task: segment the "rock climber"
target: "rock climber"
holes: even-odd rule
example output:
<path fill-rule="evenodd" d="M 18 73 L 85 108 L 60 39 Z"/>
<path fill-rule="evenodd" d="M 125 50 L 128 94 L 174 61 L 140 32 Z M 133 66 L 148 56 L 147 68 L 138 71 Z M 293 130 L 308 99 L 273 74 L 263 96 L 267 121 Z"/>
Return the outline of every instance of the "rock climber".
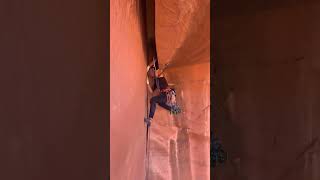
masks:
<path fill-rule="evenodd" d="M 174 114 L 180 113 L 180 109 L 176 104 L 175 96 L 176 98 L 176 93 L 174 89 L 169 87 L 169 86 L 166 79 L 163 75 L 164 70 L 167 66 L 163 69 L 161 73 L 158 73 L 158 71 L 155 64 L 156 64 L 156 58 L 153 58 L 153 61 L 148 65 L 147 70 L 147 83 L 149 91 L 154 95 L 150 100 L 150 108 L 149 115 L 146 119 L 145 117 L 145 121 L 149 126 L 154 116 L 156 108 L 156 104 L 160 105 L 160 106 Z"/>

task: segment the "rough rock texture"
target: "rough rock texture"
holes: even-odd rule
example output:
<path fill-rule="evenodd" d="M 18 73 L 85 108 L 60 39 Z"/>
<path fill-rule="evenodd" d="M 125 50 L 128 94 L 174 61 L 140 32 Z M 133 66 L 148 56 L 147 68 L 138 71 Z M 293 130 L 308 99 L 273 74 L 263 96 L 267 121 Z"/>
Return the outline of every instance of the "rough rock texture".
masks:
<path fill-rule="evenodd" d="M 213 172 L 217 179 L 226 180 L 244 179 L 249 180 L 297 180 L 303 179 L 314 180 L 319 180 L 319 150 L 315 151 L 319 134 L 319 107 L 320 101 L 319 70 L 319 22 L 315 19 L 320 16 L 320 3 L 300 4 L 295 3 L 273 7 L 263 10 L 253 11 L 242 14 L 221 16 L 216 18 L 216 28 L 214 36 L 216 71 L 215 77 L 218 84 L 215 89 L 217 104 L 214 108 L 217 113 L 215 124 L 217 134 L 221 138 L 226 151 L 229 152 L 230 161 Z M 234 159 L 239 159 L 238 163 L 231 163 Z M 237 167 L 240 167 L 240 171 L 236 171 Z"/>
<path fill-rule="evenodd" d="M 188 1 L 180 0 L 175 1 L 165 0 L 156 0 L 156 36 L 157 50 L 160 63 L 164 64 L 169 62 L 173 65 L 170 66 L 181 66 L 191 64 L 207 62 L 209 61 L 210 49 L 210 0 L 192 0 Z"/>
<path fill-rule="evenodd" d="M 157 110 L 151 129 L 150 164 L 150 179 L 163 179 L 167 180 L 174 179 L 209 179 L 210 172 L 209 171 L 209 158 L 210 144 L 209 140 L 210 128 L 210 113 L 209 109 L 210 101 L 210 92 L 209 63 L 205 63 L 196 65 L 173 68 L 167 71 L 167 77 L 169 81 L 174 84 L 178 94 L 178 102 L 181 106 L 183 110 L 182 114 L 177 116 L 173 116 L 159 106 Z"/>
<path fill-rule="evenodd" d="M 210 65 L 209 61 L 210 57 L 210 1 L 180 1 L 161 0 L 156 2 L 156 39 L 158 56 L 160 64 L 170 63 L 166 76 L 169 82 L 174 84 L 177 91 L 178 101 L 184 112 L 177 116 L 172 116 L 165 110 L 158 106 L 151 129 L 149 173 L 149 180 L 204 180 L 210 178 L 209 158 L 210 144 L 209 140 L 210 132 L 210 114 L 209 110 L 210 104 Z"/>
<path fill-rule="evenodd" d="M 144 179 L 145 172 L 144 168 L 145 144 L 145 129 L 143 119 L 146 113 L 146 57 L 143 38 L 143 30 L 141 25 L 142 19 L 140 15 L 140 6 L 137 1 L 119 0 L 114 0 L 110 2 L 110 76 L 110 117 L 111 121 L 110 126 L 110 157 L 111 167 L 110 169 L 111 179 L 117 180 Z"/>

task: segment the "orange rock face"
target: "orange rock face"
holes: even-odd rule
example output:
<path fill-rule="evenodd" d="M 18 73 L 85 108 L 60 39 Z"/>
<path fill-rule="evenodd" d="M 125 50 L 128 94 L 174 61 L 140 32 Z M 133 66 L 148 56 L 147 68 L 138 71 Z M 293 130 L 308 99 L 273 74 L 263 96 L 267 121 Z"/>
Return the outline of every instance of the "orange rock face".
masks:
<path fill-rule="evenodd" d="M 158 56 L 160 64 L 164 64 L 169 63 L 169 67 L 166 73 L 166 77 L 169 83 L 173 83 L 177 91 L 178 103 L 182 106 L 183 113 L 176 116 L 171 115 L 165 110 L 160 107 L 157 109 L 151 129 L 149 175 L 149 179 L 154 180 L 185 180 L 198 179 L 205 180 L 210 178 L 210 164 L 209 160 L 210 144 L 209 138 L 210 130 L 210 60 L 210 1 L 203 0 L 199 1 L 179 1 L 161 0 L 156 2 L 156 39 Z"/>
<path fill-rule="evenodd" d="M 195 65 L 173 68 L 168 70 L 166 76 L 169 82 L 174 84 L 177 91 L 177 100 L 183 111 L 181 114 L 175 116 L 171 115 L 165 110 L 160 107 L 157 109 L 151 129 L 150 162 L 150 179 L 172 180 L 177 179 L 210 179 L 209 159 L 210 143 L 209 139 L 210 129 L 210 113 L 209 109 L 210 103 L 210 92 L 209 63 L 204 63 Z"/>
<path fill-rule="evenodd" d="M 138 5 L 136 1 L 115 0 L 110 2 L 110 53 L 110 83 L 111 87 L 110 102 L 110 116 L 111 120 L 110 127 L 110 157 L 111 167 L 110 169 L 111 179 L 117 180 L 144 179 L 145 133 L 145 129 L 143 119 L 146 112 L 146 60 L 145 51 L 143 45 L 142 30 L 140 25 L 141 21 L 141 17 L 139 16 Z"/>
<path fill-rule="evenodd" d="M 159 62 L 164 64 L 170 62 L 174 66 L 181 66 L 198 63 L 209 62 L 210 50 L 210 0 L 195 0 L 187 1 L 179 0 L 175 1 L 165 0 L 156 0 L 156 39 Z"/>

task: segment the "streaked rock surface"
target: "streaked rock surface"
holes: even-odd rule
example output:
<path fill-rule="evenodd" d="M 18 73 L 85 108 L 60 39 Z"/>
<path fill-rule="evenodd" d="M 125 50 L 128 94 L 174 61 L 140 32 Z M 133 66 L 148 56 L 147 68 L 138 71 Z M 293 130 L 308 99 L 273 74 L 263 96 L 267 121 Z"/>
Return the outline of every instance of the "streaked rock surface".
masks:
<path fill-rule="evenodd" d="M 158 106 L 151 129 L 150 160 L 150 180 L 203 180 L 210 179 L 210 160 L 209 162 L 210 143 L 209 139 L 210 133 L 210 59 L 210 1 L 203 0 L 199 1 L 180 1 L 161 0 L 156 2 L 156 37 L 158 56 L 161 66 L 169 62 L 169 67 L 166 72 L 166 77 L 169 83 L 174 84 L 177 91 L 178 102 L 181 106 L 183 111 L 180 115 L 176 116 L 171 115 L 165 110 Z"/>

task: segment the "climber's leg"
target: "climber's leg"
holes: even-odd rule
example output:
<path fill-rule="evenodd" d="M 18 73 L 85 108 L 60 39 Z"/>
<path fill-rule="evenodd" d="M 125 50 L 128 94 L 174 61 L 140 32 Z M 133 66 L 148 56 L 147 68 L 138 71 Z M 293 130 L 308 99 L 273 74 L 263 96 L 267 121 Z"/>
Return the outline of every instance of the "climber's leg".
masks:
<path fill-rule="evenodd" d="M 163 93 L 160 94 L 160 95 L 152 97 L 150 100 L 150 106 L 149 117 L 144 120 L 148 123 L 153 119 L 156 109 L 156 104 L 158 104 L 166 109 L 168 109 L 170 111 L 171 108 L 165 104 L 166 100 L 166 95 Z"/>
<path fill-rule="evenodd" d="M 162 102 L 158 104 L 160 105 L 160 106 L 169 111 L 171 111 L 171 106 L 170 106 L 165 103 Z"/>
<path fill-rule="evenodd" d="M 160 101 L 160 96 L 155 96 L 151 98 L 150 101 L 150 105 L 149 118 L 151 118 L 151 120 L 154 116 L 156 108 L 156 104 Z"/>
<path fill-rule="evenodd" d="M 149 118 L 153 118 L 153 117 L 155 113 L 156 108 L 156 104 L 158 104 L 167 109 L 167 108 L 171 108 L 167 106 L 166 105 L 166 95 L 165 93 L 161 93 L 160 95 L 152 97 L 150 100 L 150 107 Z"/>

